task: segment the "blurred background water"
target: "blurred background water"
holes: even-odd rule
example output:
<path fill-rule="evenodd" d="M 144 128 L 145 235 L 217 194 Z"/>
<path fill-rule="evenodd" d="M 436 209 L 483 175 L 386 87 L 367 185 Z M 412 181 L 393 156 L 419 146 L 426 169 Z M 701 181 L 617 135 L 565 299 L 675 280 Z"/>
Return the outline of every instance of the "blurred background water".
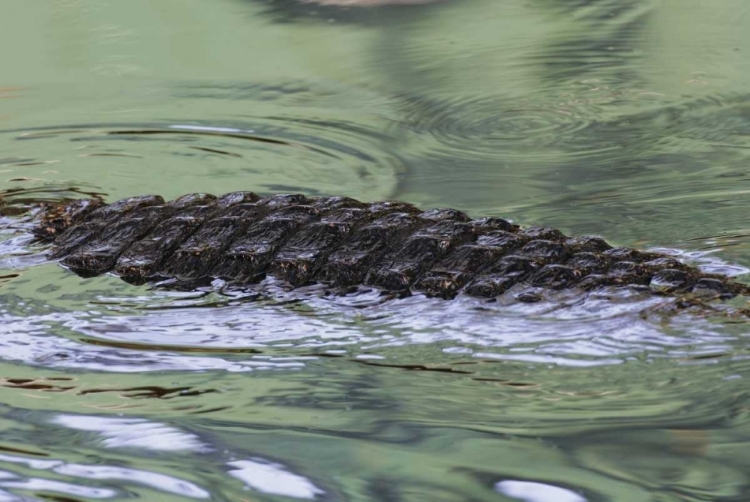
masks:
<path fill-rule="evenodd" d="M 197 191 L 299 192 L 409 201 L 424 207 L 451 206 L 478 215 L 501 215 L 523 224 L 552 226 L 572 234 L 597 234 L 616 244 L 669 250 L 706 269 L 742 276 L 750 265 L 750 162 L 750 4 L 744 1 L 654 0 L 454 0 L 408 5 L 343 6 L 297 0 L 5 1 L 0 20 L 0 189 L 9 200 L 83 192 L 114 199 L 151 192 L 170 197 Z M 81 279 L 42 259 L 22 234 L 5 232 L 0 246 L 0 500 L 317 500 L 594 502 L 605 501 L 750 501 L 750 402 L 745 378 L 750 378 L 747 319 L 722 315 L 659 315 L 660 300 L 618 295 L 566 296 L 533 305 L 428 300 L 417 296 L 389 302 L 321 297 L 314 288 L 287 294 L 222 296 L 215 293 L 171 293 L 130 286 L 112 277 Z"/>

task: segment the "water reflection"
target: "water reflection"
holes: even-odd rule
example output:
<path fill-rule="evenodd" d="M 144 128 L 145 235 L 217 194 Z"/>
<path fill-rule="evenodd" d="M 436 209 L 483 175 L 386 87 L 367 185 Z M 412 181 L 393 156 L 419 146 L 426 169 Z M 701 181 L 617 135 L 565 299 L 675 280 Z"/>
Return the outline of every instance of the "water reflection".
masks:
<path fill-rule="evenodd" d="M 428 15 L 431 10 L 450 0 L 300 0 L 243 0 L 263 5 L 263 15 L 268 16 L 274 21 L 282 23 L 303 22 L 342 23 L 369 26 L 380 27 L 395 23 L 403 23 L 407 20 Z"/>
<path fill-rule="evenodd" d="M 572 491 L 561 488 L 540 483 L 512 480 L 504 480 L 495 484 L 495 489 L 499 492 L 511 498 L 528 502 L 587 502 L 587 499 Z"/>
<path fill-rule="evenodd" d="M 19 395 L 17 390 L 3 391 L 3 399 L 26 407 L 14 409 L 6 405 L 0 414 L 10 427 L 2 436 L 0 464 L 16 476 L 7 489 L 60 488 L 45 483 L 62 475 L 70 490 L 152 490 L 177 492 L 186 498 L 202 496 L 204 490 L 215 496 L 238 497 L 243 490 L 226 481 L 234 476 L 257 494 L 283 494 L 291 497 L 345 500 L 358 496 L 375 500 L 408 496 L 415 487 L 437 500 L 454 500 L 470 493 L 478 500 L 493 500 L 499 490 L 520 500 L 541 500 L 578 494 L 586 500 L 646 500 L 646 492 L 681 500 L 728 496 L 740 500 L 747 484 L 743 471 L 747 399 L 742 383 L 720 384 L 725 369 L 714 365 L 683 368 L 658 363 L 636 380 L 627 376 L 643 366 L 561 372 L 538 367 L 504 365 L 496 370 L 508 377 L 513 373 L 536 381 L 536 386 L 506 386 L 488 379 L 481 384 L 456 374 L 438 378 L 433 374 L 340 364 L 333 360 L 318 368 L 272 376 L 220 378 L 225 393 L 213 402 L 233 402 L 237 407 L 200 418 L 184 415 L 184 406 L 164 408 L 153 404 L 139 409 L 113 408 L 110 415 L 46 412 L 50 407 L 74 410 L 97 403 L 106 412 L 96 394 L 50 394 L 46 402 Z M 77 380 L 107 386 L 107 380 L 95 374 L 84 374 Z M 121 385 L 141 377 L 133 375 L 110 381 Z M 747 376 L 747 364 L 735 364 L 733 370 Z M 174 375 L 150 377 L 164 382 L 182 377 Z M 26 479 L 41 480 L 40 485 L 27 485 Z M 207 393 L 193 400 L 214 399 Z"/>
<path fill-rule="evenodd" d="M 167 425 L 138 418 L 120 418 L 62 414 L 53 418 L 51 422 L 76 430 L 96 432 L 103 436 L 102 445 L 109 448 L 137 448 L 158 451 L 178 451 L 185 450 L 197 452 L 205 452 L 210 448 L 202 443 L 198 437 L 193 434 L 186 433 Z"/>
<path fill-rule="evenodd" d="M 577 453 L 578 458 L 589 468 L 616 478 L 623 479 L 657 493 L 670 494 L 696 500 L 741 499 L 748 481 L 744 465 L 733 465 L 729 462 L 717 462 L 711 455 L 680 448 L 679 430 L 671 433 L 662 430 L 662 434 L 626 432 L 617 436 L 599 437 L 600 443 L 593 441 L 588 445 L 581 448 Z M 700 438 L 701 431 L 695 431 L 693 435 Z M 684 443 L 691 444 L 686 439 Z"/>
<path fill-rule="evenodd" d="M 229 178 L 263 193 L 298 191 L 302 190 L 312 195 L 339 194 L 336 186 L 343 181 L 348 186 L 361 186 L 351 194 L 361 198 L 387 199 L 392 191 L 400 160 L 375 150 L 381 139 L 376 131 L 369 132 L 363 127 L 353 131 L 354 124 L 337 124 L 333 121 L 302 121 L 273 117 L 254 120 L 202 124 L 195 120 L 190 123 L 144 124 L 85 124 L 74 126 L 0 131 L 0 135 L 5 134 L 30 143 L 26 148 L 31 156 L 39 151 L 35 141 L 44 140 L 48 153 L 55 150 L 64 155 L 74 154 L 79 164 L 94 163 L 106 158 L 118 166 L 114 178 L 121 178 L 119 185 L 98 185 L 98 189 L 110 196 L 153 190 L 144 180 L 132 179 L 130 171 L 145 163 L 159 162 L 164 157 L 171 157 L 170 168 L 162 167 L 162 175 L 184 178 L 186 166 L 191 165 L 190 176 L 201 181 L 204 191 L 221 190 Z M 80 180 L 71 177 L 70 167 L 62 165 L 52 170 L 46 168 L 47 160 L 29 156 L 5 164 L 7 174 L 34 166 L 40 170 L 38 178 L 18 177 L 8 179 L 8 183 L 21 183 L 14 189 L 29 193 L 33 191 L 48 191 L 56 186 L 77 185 Z M 287 165 L 270 170 L 269 159 L 286 159 Z M 182 191 L 174 186 L 175 196 Z"/>
<path fill-rule="evenodd" d="M 0 454 L 0 463 L 21 464 L 35 471 L 47 471 L 72 478 L 81 478 L 87 480 L 98 480 L 121 481 L 144 485 L 157 490 L 175 494 L 194 499 L 206 499 L 210 497 L 209 493 L 192 483 L 169 476 L 129 468 L 100 465 L 88 465 L 69 463 L 59 460 L 38 460 L 4 454 Z M 96 499 L 105 498 L 112 498 L 118 495 L 118 491 L 113 489 L 88 487 L 50 479 L 30 477 L 22 480 L 0 480 L 0 487 L 19 489 L 38 492 L 47 491 Z M 11 473 L 7 473 L 8 477 L 17 477 Z"/>
<path fill-rule="evenodd" d="M 168 370 L 216 370 L 237 371 L 302 369 L 309 362 L 326 355 L 344 355 L 362 360 L 389 357 L 404 360 L 396 354 L 424 345 L 422 358 L 408 364 L 437 364 L 459 357 L 463 360 L 521 361 L 579 367 L 621 363 L 644 358 L 697 358 L 744 354 L 741 317 L 738 324 L 719 324 L 699 318 L 693 313 L 658 315 L 658 309 L 665 300 L 658 298 L 621 298 L 609 294 L 575 299 L 575 303 L 559 305 L 489 304 L 482 306 L 469 298 L 449 303 L 418 297 L 352 310 L 311 295 L 304 303 L 278 304 L 272 300 L 260 303 L 239 304 L 190 310 L 187 303 L 175 308 L 164 307 L 145 314 L 138 312 L 138 299 L 126 298 L 127 308 L 109 299 L 111 313 L 95 310 L 89 312 L 30 314 L 46 308 L 33 303 L 22 306 L 23 315 L 4 313 L 3 358 L 42 366 L 96 369 L 100 371 L 133 372 Z M 657 308 L 653 316 L 641 316 L 649 306 Z M 143 298 L 149 304 L 155 299 Z"/>
<path fill-rule="evenodd" d="M 303 477 L 287 472 L 282 465 L 267 462 L 262 459 L 231 461 L 227 464 L 234 469 L 230 470 L 229 474 L 243 481 L 248 487 L 268 494 L 305 499 L 313 499 L 325 492 Z"/>
<path fill-rule="evenodd" d="M 128 419 L 70 414 L 54 416 L 48 423 L 77 430 L 101 432 L 105 440 L 101 443 L 105 448 L 114 449 L 126 448 L 136 455 L 142 455 L 138 450 L 149 450 L 159 452 L 176 452 L 188 450 L 200 455 L 210 455 L 214 462 L 224 459 L 232 459 L 216 466 L 216 474 L 224 473 L 241 480 L 247 488 L 257 492 L 296 498 L 313 499 L 325 493 L 310 480 L 292 472 L 284 465 L 258 457 L 241 460 L 235 458 L 245 455 L 243 451 L 223 445 L 207 446 L 195 435 L 164 424 L 136 418 Z M 119 465 L 86 464 L 62 461 L 42 453 L 42 458 L 0 453 L 0 464 L 6 465 L 9 470 L 0 472 L 0 487 L 24 491 L 60 493 L 90 498 L 118 498 L 124 494 L 108 485 L 138 485 L 164 493 L 168 493 L 191 499 L 202 499 L 211 498 L 210 493 L 196 483 L 171 475 Z M 78 484 L 56 480 L 54 475 L 60 475 L 67 479 L 78 480 Z M 13 469 L 17 465 L 28 469 Z M 74 441 L 82 446 L 80 438 Z M 47 473 L 40 476 L 39 470 Z"/>

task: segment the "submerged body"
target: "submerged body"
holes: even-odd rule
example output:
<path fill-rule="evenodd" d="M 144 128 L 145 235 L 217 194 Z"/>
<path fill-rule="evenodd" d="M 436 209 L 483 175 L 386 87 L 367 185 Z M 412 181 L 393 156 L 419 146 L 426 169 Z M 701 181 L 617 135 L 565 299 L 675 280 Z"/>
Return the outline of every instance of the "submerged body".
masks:
<path fill-rule="evenodd" d="M 707 274 L 663 254 L 612 247 L 599 237 L 567 237 L 555 229 L 533 227 L 523 229 L 501 218 L 470 219 L 465 213 L 451 209 L 422 210 L 403 202 L 364 203 L 344 197 L 309 198 L 298 194 L 260 197 L 250 192 L 234 192 L 218 197 L 206 194 L 190 194 L 166 203 L 160 196 L 133 197 L 107 205 L 90 198 L 42 208 L 34 234 L 53 245 L 49 256 L 83 277 L 111 272 L 132 283 L 165 282 L 183 287 L 221 279 L 236 287 L 257 283 L 270 274 L 295 287 L 318 282 L 342 290 L 361 284 L 396 293 L 420 292 L 449 300 L 459 294 L 494 299 L 519 284 L 546 289 L 578 288 L 586 290 L 607 286 L 634 286 L 660 293 L 692 293 L 724 298 L 746 293 L 747 287 L 722 276 Z"/>

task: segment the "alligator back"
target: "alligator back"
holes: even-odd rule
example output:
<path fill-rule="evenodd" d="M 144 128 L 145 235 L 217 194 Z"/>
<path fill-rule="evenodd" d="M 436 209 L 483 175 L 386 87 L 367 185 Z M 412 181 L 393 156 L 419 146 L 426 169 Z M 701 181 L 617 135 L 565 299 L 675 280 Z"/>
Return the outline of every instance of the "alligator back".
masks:
<path fill-rule="evenodd" d="M 365 203 L 344 197 L 309 198 L 298 193 L 260 197 L 250 192 L 234 192 L 218 197 L 207 194 L 190 194 L 166 203 L 160 196 L 139 196 L 107 204 L 95 199 L 82 199 L 55 205 L 46 204 L 37 215 L 36 237 L 53 245 L 48 256 L 81 276 L 89 277 L 111 272 L 134 284 L 157 282 L 183 287 L 222 279 L 237 288 L 258 282 L 271 275 L 295 287 L 318 282 L 340 290 L 362 285 L 397 293 L 419 292 L 448 300 L 460 294 L 486 298 L 498 297 L 517 285 L 554 290 L 573 287 L 588 290 L 604 287 L 633 286 L 659 294 L 693 293 L 698 295 L 725 298 L 747 293 L 747 287 L 723 276 L 706 274 L 667 255 L 613 247 L 598 237 L 567 237 L 555 229 L 533 227 L 523 229 L 501 218 L 469 218 L 465 213 L 452 209 L 421 210 L 402 201 Z"/>

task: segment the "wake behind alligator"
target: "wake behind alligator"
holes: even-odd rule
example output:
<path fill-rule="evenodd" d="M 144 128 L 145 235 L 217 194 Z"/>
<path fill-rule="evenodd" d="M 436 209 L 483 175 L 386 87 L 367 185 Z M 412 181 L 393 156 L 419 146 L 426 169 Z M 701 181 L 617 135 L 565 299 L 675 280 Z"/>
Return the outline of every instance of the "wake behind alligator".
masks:
<path fill-rule="evenodd" d="M 261 197 L 251 192 L 233 192 L 218 197 L 207 194 L 189 194 L 166 203 L 160 196 L 138 196 L 107 204 L 97 199 L 79 199 L 56 204 L 44 203 L 35 208 L 33 234 L 53 247 L 47 256 L 85 278 L 110 272 L 133 284 L 157 283 L 161 286 L 183 289 L 205 285 L 218 278 L 239 289 L 272 276 L 294 287 L 318 283 L 342 293 L 363 285 L 399 295 L 417 292 L 450 300 L 460 294 L 492 299 L 520 288 L 519 301 L 534 301 L 533 291 L 575 288 L 585 291 L 607 287 L 632 287 L 657 294 L 724 299 L 748 294 L 748 287 L 721 275 L 704 273 L 667 255 L 611 246 L 600 237 L 568 237 L 555 229 L 535 227 L 522 228 L 502 218 L 491 217 L 472 219 L 461 211 L 450 209 L 421 210 L 411 204 L 391 201 L 367 203 L 344 197 L 307 197 L 296 193 Z"/>

